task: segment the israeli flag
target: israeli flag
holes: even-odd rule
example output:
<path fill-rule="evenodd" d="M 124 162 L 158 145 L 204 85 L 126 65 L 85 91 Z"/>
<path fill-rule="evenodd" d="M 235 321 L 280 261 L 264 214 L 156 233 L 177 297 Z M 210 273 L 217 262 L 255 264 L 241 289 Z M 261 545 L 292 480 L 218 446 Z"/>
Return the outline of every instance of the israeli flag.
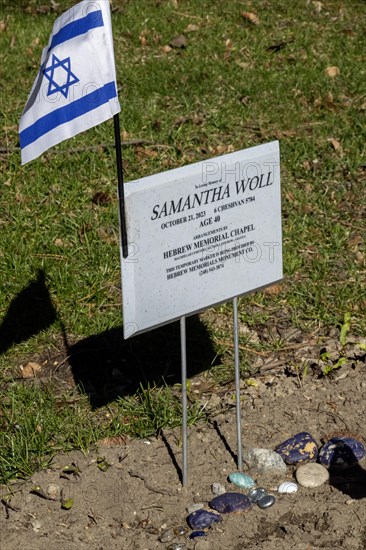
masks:
<path fill-rule="evenodd" d="M 109 0 L 83 0 L 56 20 L 48 45 L 42 52 L 41 65 L 20 121 L 19 130 L 22 165 L 36 158 L 49 148 L 111 118 L 120 111 L 117 91 L 112 31 Z"/>

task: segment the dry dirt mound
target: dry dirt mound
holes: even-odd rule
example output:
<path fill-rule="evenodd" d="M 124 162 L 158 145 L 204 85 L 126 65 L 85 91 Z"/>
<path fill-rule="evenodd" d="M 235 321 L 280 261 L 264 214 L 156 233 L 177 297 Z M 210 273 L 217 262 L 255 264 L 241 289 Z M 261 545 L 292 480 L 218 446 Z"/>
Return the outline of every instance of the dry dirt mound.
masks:
<path fill-rule="evenodd" d="M 0 509 L 1 549 L 9 550 L 25 547 L 30 550 L 48 549 L 57 550 L 88 548 L 98 550 L 129 549 L 160 549 L 175 548 L 220 550 L 224 548 L 254 550 L 299 550 L 332 549 L 363 550 L 366 546 L 366 479 L 365 462 L 339 475 L 331 475 L 330 482 L 315 489 L 300 488 L 297 494 L 278 495 L 275 505 L 265 510 L 254 507 L 244 514 L 227 515 L 202 538 L 191 540 L 185 535 L 163 543 L 158 539 L 165 530 L 179 526 L 186 526 L 187 507 L 196 502 L 207 503 L 213 496 L 211 486 L 216 481 L 231 489 L 226 476 L 236 469 L 235 454 L 236 448 L 235 408 L 232 387 L 224 393 L 201 397 L 204 405 L 214 413 L 212 422 L 191 428 L 189 438 L 189 484 L 183 489 L 179 479 L 181 459 L 180 432 L 166 433 L 157 439 L 121 442 L 111 441 L 112 446 L 101 445 L 98 450 L 85 456 L 80 453 L 58 456 L 47 471 L 39 472 L 21 486 L 14 486 L 10 506 Z M 244 447 L 274 448 L 288 437 L 302 431 L 309 431 L 319 443 L 326 434 L 345 431 L 364 436 L 365 364 L 339 374 L 337 378 L 304 378 L 301 383 L 296 377 L 268 374 L 258 378 L 256 388 L 243 385 L 242 430 Z M 64 501 L 71 498 L 75 501 L 69 510 L 62 509 L 59 498 L 53 502 L 29 491 L 37 485 L 46 493 L 51 484 L 56 492 L 62 489 Z M 257 480 L 258 484 L 272 490 L 282 481 L 293 478 L 293 470 L 289 467 L 287 475 L 278 477 L 246 470 Z M 62 474 L 63 467 L 77 464 L 80 474 Z M 110 466 L 105 470 L 101 455 Z M 194 383 L 199 387 L 200 382 L 198 378 Z"/>

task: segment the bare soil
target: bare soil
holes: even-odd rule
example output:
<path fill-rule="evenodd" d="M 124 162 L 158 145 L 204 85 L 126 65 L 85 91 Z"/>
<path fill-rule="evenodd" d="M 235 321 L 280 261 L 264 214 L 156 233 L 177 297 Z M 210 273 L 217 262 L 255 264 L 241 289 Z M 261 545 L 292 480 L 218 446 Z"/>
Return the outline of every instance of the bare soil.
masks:
<path fill-rule="evenodd" d="M 245 514 L 225 514 L 222 522 L 209 529 L 206 537 L 191 540 L 186 520 L 188 507 L 197 502 L 207 504 L 213 498 L 212 483 L 223 483 L 227 490 L 235 490 L 227 480 L 228 474 L 236 470 L 236 435 L 234 386 L 229 384 L 214 392 L 208 390 L 206 373 L 201 373 L 192 379 L 194 390 L 208 413 L 209 422 L 191 428 L 189 434 L 188 485 L 183 488 L 181 484 L 181 435 L 179 429 L 148 440 L 115 440 L 101 441 L 98 449 L 85 456 L 79 452 L 57 456 L 49 469 L 36 473 L 30 480 L 12 487 L 13 495 L 8 506 L 0 508 L 1 550 L 13 550 L 22 547 L 31 550 L 66 550 L 89 548 L 94 550 L 135 549 L 141 550 L 168 549 L 175 543 L 188 550 L 221 549 L 302 550 L 331 549 L 364 550 L 366 546 L 366 469 L 365 459 L 352 469 L 340 472 L 331 472 L 330 482 L 314 489 L 300 488 L 296 494 L 281 495 L 274 491 L 281 481 L 294 479 L 294 467 L 288 467 L 287 475 L 263 474 L 244 468 L 262 486 L 276 494 L 276 504 L 263 511 L 255 505 Z M 319 443 L 334 432 L 350 432 L 362 439 L 365 435 L 366 359 L 353 342 L 348 347 L 349 362 L 329 375 L 319 376 L 319 360 L 302 376 L 289 373 L 286 367 L 294 350 L 300 349 L 303 357 L 310 352 L 293 339 L 273 365 L 259 357 L 260 367 L 253 386 L 242 381 L 242 435 L 244 448 L 257 447 L 275 449 L 278 444 L 300 431 L 310 432 Z M 75 500 L 69 510 L 61 509 L 59 493 L 53 502 L 30 491 L 37 485 L 47 494 L 51 484 L 66 499 Z M 163 543 L 159 539 L 164 531 L 179 526 L 187 527 L 187 534 Z M 77 464 L 80 474 L 62 474 L 63 467 Z M 100 457 L 104 457 L 109 466 L 104 472 Z M 328 337 L 328 348 L 337 347 L 332 339 Z M 8 493 L 8 488 L 1 488 L 2 496 Z"/>

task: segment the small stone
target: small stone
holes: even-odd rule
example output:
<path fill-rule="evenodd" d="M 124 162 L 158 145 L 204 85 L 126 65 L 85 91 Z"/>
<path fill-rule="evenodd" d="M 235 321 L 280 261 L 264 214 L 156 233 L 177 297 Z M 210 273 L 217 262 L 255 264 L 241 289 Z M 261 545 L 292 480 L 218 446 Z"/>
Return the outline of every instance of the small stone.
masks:
<path fill-rule="evenodd" d="M 188 514 L 190 514 L 196 511 L 204 508 L 205 504 L 203 502 L 199 502 L 192 504 L 188 506 L 187 505 L 186 511 L 187 509 Z"/>
<path fill-rule="evenodd" d="M 224 494 L 226 491 L 225 486 L 219 483 L 213 483 L 211 489 L 212 487 L 212 490 L 213 494 L 218 495 Z"/>
<path fill-rule="evenodd" d="M 276 500 L 274 496 L 275 495 L 267 494 L 263 496 L 255 503 L 257 504 L 259 508 L 264 509 L 271 507 L 275 502 Z"/>
<path fill-rule="evenodd" d="M 296 479 L 302 487 L 310 488 L 314 488 L 320 486 L 329 480 L 329 473 L 327 469 L 322 465 L 317 463 L 310 463 L 299 466 L 295 473 Z"/>
<path fill-rule="evenodd" d="M 169 545 L 167 549 L 168 550 L 185 550 L 186 548 L 186 544 L 184 543 L 174 543 L 170 545 Z"/>
<path fill-rule="evenodd" d="M 255 486 L 255 480 L 248 475 L 244 473 L 238 472 L 233 472 L 235 473 L 231 473 L 228 477 L 230 482 L 241 488 L 245 489 L 249 489 Z"/>
<path fill-rule="evenodd" d="M 59 485 L 53 484 L 49 484 L 46 490 L 47 497 L 51 500 L 53 500 L 55 501 L 60 498 L 61 493 L 61 489 Z"/>
<path fill-rule="evenodd" d="M 183 536 L 187 534 L 187 529 L 183 526 L 178 526 L 174 528 L 173 531 L 176 536 Z"/>
<path fill-rule="evenodd" d="M 291 438 L 285 441 L 276 448 L 276 452 L 280 455 L 287 464 L 294 464 L 306 462 L 313 460 L 316 460 L 318 453 L 318 449 L 317 444 L 313 437 L 308 432 L 300 432 Z"/>
<path fill-rule="evenodd" d="M 274 470 L 278 471 L 282 473 L 286 473 L 287 467 L 281 455 L 274 451 L 269 449 L 253 448 L 243 452 L 243 456 L 244 460 L 249 467 L 252 468 L 261 473 Z"/>
<path fill-rule="evenodd" d="M 252 502 L 249 497 L 241 493 L 226 493 L 216 497 L 209 502 L 210 507 L 218 512 L 223 513 L 233 513 L 240 512 L 248 510 L 251 506 Z"/>
<path fill-rule="evenodd" d="M 159 536 L 158 540 L 163 543 L 170 542 L 174 537 L 175 536 L 173 530 L 171 529 L 169 529 L 165 531 Z"/>
<path fill-rule="evenodd" d="M 253 503 L 255 503 L 261 498 L 267 494 L 267 491 L 263 488 L 254 488 L 249 492 L 248 496 Z"/>
<path fill-rule="evenodd" d="M 206 510 L 200 509 L 188 515 L 187 521 L 192 530 L 201 530 L 210 527 L 214 523 L 220 522 L 222 518 L 220 515 Z"/>
<path fill-rule="evenodd" d="M 280 484 L 277 489 L 278 492 L 284 494 L 292 493 L 296 493 L 298 490 L 298 486 L 296 483 L 287 481 Z"/>
<path fill-rule="evenodd" d="M 34 532 L 38 533 L 42 526 L 42 524 L 39 520 L 35 519 L 31 521 L 31 524 Z"/>
<path fill-rule="evenodd" d="M 184 34 L 177 36 L 170 41 L 169 46 L 172 48 L 183 49 L 187 47 L 187 43 L 188 43 L 187 39 Z"/>
<path fill-rule="evenodd" d="M 190 539 L 194 539 L 198 537 L 203 537 L 207 536 L 206 532 L 201 530 L 199 531 L 193 531 L 189 536 Z"/>
<path fill-rule="evenodd" d="M 335 436 L 324 444 L 319 453 L 319 462 L 326 467 L 329 467 L 341 469 L 346 469 L 353 466 L 366 455 L 365 446 L 355 438 L 347 436 Z"/>

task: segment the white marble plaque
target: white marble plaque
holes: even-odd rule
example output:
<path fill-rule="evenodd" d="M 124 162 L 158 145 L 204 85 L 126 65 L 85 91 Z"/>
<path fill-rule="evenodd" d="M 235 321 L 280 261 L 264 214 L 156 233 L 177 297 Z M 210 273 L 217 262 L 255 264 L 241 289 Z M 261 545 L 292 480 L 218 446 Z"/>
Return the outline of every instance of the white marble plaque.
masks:
<path fill-rule="evenodd" d="M 122 282 L 124 329 L 125 338 L 205 309 L 214 305 L 272 284 L 282 279 L 282 245 L 279 144 L 276 141 L 125 183 L 126 214 L 129 256 L 122 260 Z"/>

